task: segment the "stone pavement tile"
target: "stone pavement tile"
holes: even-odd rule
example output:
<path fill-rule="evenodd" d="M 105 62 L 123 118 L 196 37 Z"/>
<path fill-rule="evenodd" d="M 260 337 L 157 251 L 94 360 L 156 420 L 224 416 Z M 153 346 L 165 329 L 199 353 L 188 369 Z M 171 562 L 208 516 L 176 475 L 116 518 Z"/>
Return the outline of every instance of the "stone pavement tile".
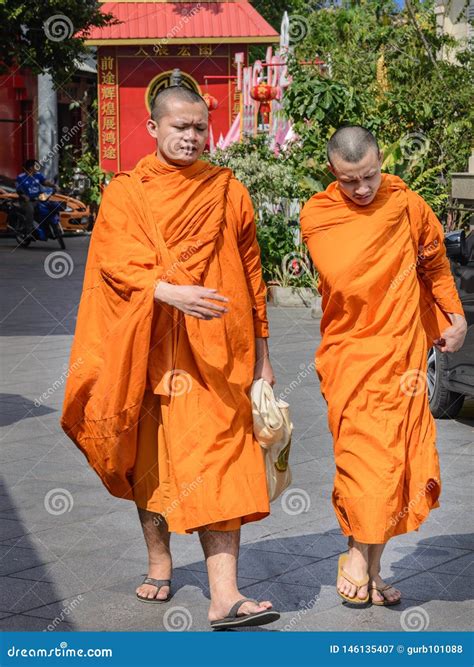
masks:
<path fill-rule="evenodd" d="M 126 525 L 121 525 L 119 521 L 111 522 L 109 526 L 99 524 L 90 519 L 89 521 L 63 525 L 59 531 L 57 527 L 35 533 L 30 533 L 21 537 L 3 541 L 2 545 L 11 545 L 21 548 L 35 549 L 42 557 L 47 553 L 53 553 L 58 556 L 68 553 L 72 550 L 77 553 L 86 553 L 93 550 L 103 549 L 110 544 L 122 543 L 126 544 L 138 537 L 142 539 L 139 526 L 136 530 Z"/>
<path fill-rule="evenodd" d="M 456 575 L 460 575 L 466 578 L 466 582 L 470 586 L 472 586 L 474 582 L 474 554 L 471 552 L 456 559 L 442 564 L 436 567 L 432 568 L 431 572 L 436 573 L 443 573 Z"/>
<path fill-rule="evenodd" d="M 0 515 L 7 519 L 12 517 L 11 510 L 15 510 L 17 520 L 23 520 L 36 524 L 40 521 L 48 521 L 48 516 L 52 519 L 58 519 L 58 523 L 68 523 L 78 520 L 78 508 L 85 518 L 99 516 L 107 512 L 107 508 L 115 506 L 110 501 L 110 496 L 87 485 L 73 487 L 68 484 L 73 501 L 71 512 L 65 512 L 59 515 L 48 515 L 45 506 L 45 501 L 47 493 L 56 488 L 65 488 L 45 480 L 39 481 L 29 480 L 32 482 L 21 482 L 12 487 L 10 495 L 3 497 L 0 503 Z M 56 509 L 66 508 L 70 506 L 70 502 L 62 506 L 57 504 Z M 53 500 L 53 509 L 56 507 Z"/>
<path fill-rule="evenodd" d="M 6 612 L 21 613 L 29 609 L 52 602 L 57 599 L 59 596 L 54 586 L 47 582 L 30 581 L 6 576 L 0 578 L 0 610 Z"/>
<path fill-rule="evenodd" d="M 393 541 L 389 543 L 385 553 L 384 551 L 383 562 L 391 562 L 391 567 L 395 569 L 403 568 L 408 570 L 427 571 L 445 562 L 449 572 L 449 561 L 465 554 L 465 551 L 457 548 L 445 547 L 441 547 L 416 543 L 415 545 L 405 546 L 400 546 L 396 544 L 396 537 Z"/>
<path fill-rule="evenodd" d="M 271 579 L 280 582 L 301 586 L 307 586 L 313 588 L 320 588 L 323 586 L 334 586 L 336 581 L 338 556 L 331 556 L 331 557 L 319 560 L 315 562 L 307 564 L 303 564 L 278 575 L 271 577 Z"/>
<path fill-rule="evenodd" d="M 473 533 L 457 532 L 450 532 L 440 531 L 439 526 L 435 526 L 430 530 L 425 530 L 422 539 L 417 543 L 420 545 L 431 545 L 433 546 L 455 548 L 473 551 L 474 537 Z M 464 524 L 463 529 L 467 528 Z"/>
<path fill-rule="evenodd" d="M 471 587 L 466 584 L 466 578 L 457 573 L 451 574 L 429 571 L 413 574 L 413 570 L 405 570 L 398 568 L 393 568 L 396 577 L 391 581 L 403 592 L 407 590 L 407 595 L 413 600 L 425 602 L 432 601 L 463 601 L 472 599 L 472 592 Z"/>
<path fill-rule="evenodd" d="M 203 570 L 204 559 L 203 552 L 197 535 L 181 535 L 171 534 L 171 550 L 173 561 L 173 566 L 176 568 L 186 566 L 192 564 L 199 564 L 198 570 Z M 107 556 L 115 562 L 121 559 L 134 560 L 137 565 L 137 577 L 146 574 L 147 564 L 147 552 L 143 536 L 139 535 L 135 538 L 112 544 L 107 541 L 106 550 Z M 104 547 L 97 548 L 97 544 L 95 549 L 81 552 L 86 554 L 93 560 L 97 555 L 101 557 L 104 553 Z M 77 551 L 73 548 L 70 553 L 74 554 Z"/>
<path fill-rule="evenodd" d="M 314 562 L 314 558 L 287 553 L 273 552 L 253 549 L 251 545 L 241 545 L 239 557 L 238 570 L 240 576 L 251 578 L 258 580 L 277 576 L 288 569 L 293 568 L 300 567 Z M 188 565 L 189 568 L 201 571 L 206 571 L 205 563 L 201 561 L 202 562 L 192 563 Z"/>
<path fill-rule="evenodd" d="M 23 536 L 28 535 L 29 528 L 13 518 L 0 518 L 0 534 L 2 537 L 2 542 L 13 539 L 17 539 Z"/>
<path fill-rule="evenodd" d="M 0 631 L 6 632 L 7 631 L 30 631 L 41 632 L 45 630 L 48 624 L 44 619 L 36 618 L 22 614 L 16 614 L 0 620 Z M 56 630 L 61 632 L 76 631 L 75 627 L 68 623 L 63 622 L 56 626 Z M 14 640 L 11 640 L 10 645 L 14 645 Z"/>
<path fill-rule="evenodd" d="M 199 585 L 195 583 L 185 585 L 174 592 L 169 603 L 156 605 L 139 602 L 135 596 L 136 581 L 124 593 L 111 590 L 92 591 L 83 595 L 79 604 L 72 598 L 28 612 L 28 616 L 35 617 L 45 623 L 54 618 L 60 618 L 68 610 L 67 620 L 74 624 L 74 630 L 109 631 L 166 631 L 164 616 L 168 626 L 186 628 L 192 631 L 197 630 L 206 631 L 210 630 L 207 615 L 209 600 L 203 593 Z"/>
<path fill-rule="evenodd" d="M 34 567 L 56 560 L 55 556 L 51 554 L 49 558 L 41 559 L 33 549 L 24 549 L 8 546 L 0 545 L 0 576 L 12 574 Z"/>
<path fill-rule="evenodd" d="M 83 506 L 76 502 L 72 506 L 71 510 L 55 516 L 49 513 L 44 506 L 44 498 L 40 498 L 39 503 L 31 508 L 21 508 L 15 517 L 10 519 L 12 523 L 17 523 L 20 527 L 27 524 L 31 532 L 40 533 L 53 529 L 57 531 L 61 530 L 68 525 L 73 525 L 87 521 L 93 524 L 94 518 L 99 518 L 103 516 L 103 510 L 99 507 L 94 508 Z M 62 504 L 52 506 L 60 509 L 65 506 Z M 65 497 L 64 503 L 70 503 L 69 499 Z"/>
<path fill-rule="evenodd" d="M 49 582 L 54 585 L 57 591 L 62 595 L 74 594 L 95 587 L 104 587 L 137 575 L 137 563 L 133 560 L 111 558 L 107 553 L 99 556 L 96 552 L 92 557 L 88 554 L 77 555 L 71 554 L 51 563 L 41 565 L 10 575 L 11 578 L 23 580 Z"/>
<path fill-rule="evenodd" d="M 249 545 L 253 550 L 276 551 L 282 553 L 298 554 L 316 559 L 326 558 L 344 552 L 347 548 L 347 540 L 338 530 L 326 532 L 301 535 L 289 536 L 285 533 L 286 537 L 265 539 Z"/>
<path fill-rule="evenodd" d="M 28 443 L 32 443 L 32 432 L 43 438 L 49 437 L 50 439 L 59 438 L 58 433 L 48 426 L 42 417 L 35 417 L 34 422 L 30 416 L 30 418 L 22 420 L 4 427 L 0 429 L 0 442 L 21 441 Z"/>
<path fill-rule="evenodd" d="M 304 606 L 310 606 L 315 603 L 319 599 L 320 587 L 300 586 L 268 580 L 250 584 L 247 586 L 241 586 L 240 591 L 244 596 L 261 601 L 266 600 L 270 600 L 275 608 L 281 613 L 293 615 Z M 285 616 L 279 622 L 282 626 L 285 625 Z"/>

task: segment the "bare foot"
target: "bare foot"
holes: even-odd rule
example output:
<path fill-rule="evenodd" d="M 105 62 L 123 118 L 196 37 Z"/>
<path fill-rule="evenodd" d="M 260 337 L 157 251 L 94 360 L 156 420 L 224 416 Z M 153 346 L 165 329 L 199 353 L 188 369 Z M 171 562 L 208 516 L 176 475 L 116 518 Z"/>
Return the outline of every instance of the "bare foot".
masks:
<path fill-rule="evenodd" d="M 244 594 L 239 596 L 226 599 L 226 600 L 213 601 L 211 604 L 208 615 L 209 621 L 219 620 L 227 616 L 229 611 L 238 600 L 245 598 Z M 241 605 L 237 612 L 237 616 L 241 616 L 265 611 L 272 608 L 272 604 L 269 600 L 256 603 L 252 602 L 246 602 Z"/>
<path fill-rule="evenodd" d="M 171 554 L 166 555 L 160 555 L 160 563 L 149 564 L 148 573 L 148 577 L 159 579 L 171 579 L 172 571 L 172 567 Z M 137 594 L 148 599 L 153 599 L 164 600 L 170 595 L 170 587 L 166 585 L 157 590 L 157 586 L 150 584 L 141 584 L 136 590 Z"/>
<path fill-rule="evenodd" d="M 401 600 L 401 592 L 389 584 L 387 584 L 378 574 L 374 576 L 371 576 L 370 582 L 371 599 L 375 602 L 382 602 L 386 600 L 391 603 Z M 375 590 L 375 586 L 378 589 L 383 589 L 387 586 L 389 586 L 382 594 L 379 590 Z"/>
<path fill-rule="evenodd" d="M 363 580 L 367 575 L 367 563 L 363 555 L 355 548 L 351 548 L 348 557 L 344 563 L 343 571 L 350 575 L 352 579 L 359 581 Z M 358 588 L 343 576 L 339 576 L 337 583 L 337 590 L 341 593 L 350 598 L 366 599 L 368 592 L 368 584 L 364 585 Z"/>

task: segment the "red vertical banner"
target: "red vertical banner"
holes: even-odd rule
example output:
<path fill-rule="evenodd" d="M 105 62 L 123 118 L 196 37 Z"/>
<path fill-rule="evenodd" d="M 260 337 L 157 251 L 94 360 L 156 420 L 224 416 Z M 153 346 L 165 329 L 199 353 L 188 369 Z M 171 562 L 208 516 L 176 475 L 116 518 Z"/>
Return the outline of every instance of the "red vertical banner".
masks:
<path fill-rule="evenodd" d="M 99 150 L 101 167 L 106 171 L 118 172 L 119 168 L 119 129 L 118 106 L 118 91 L 117 60 L 114 52 L 109 49 L 99 49 L 98 68 L 98 97 L 99 105 L 98 110 Z"/>

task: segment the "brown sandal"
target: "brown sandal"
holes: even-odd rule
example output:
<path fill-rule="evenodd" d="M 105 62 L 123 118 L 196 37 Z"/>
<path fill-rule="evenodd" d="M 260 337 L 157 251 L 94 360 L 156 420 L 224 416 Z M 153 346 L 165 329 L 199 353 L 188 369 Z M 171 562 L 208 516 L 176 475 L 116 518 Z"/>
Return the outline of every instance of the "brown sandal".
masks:
<path fill-rule="evenodd" d="M 384 592 L 391 588 L 395 587 L 390 584 L 388 584 L 383 587 L 379 588 L 376 586 L 372 586 L 370 590 L 372 591 L 374 590 L 380 593 L 384 599 L 381 601 L 374 601 L 371 595 L 371 601 L 373 605 L 380 606 L 393 606 L 399 604 L 401 601 L 401 597 L 396 600 L 389 601 L 385 596 Z"/>
<path fill-rule="evenodd" d="M 357 594 L 360 588 L 367 585 L 369 581 L 369 576 L 367 575 L 361 580 L 356 580 L 347 573 L 343 568 L 343 566 L 348 557 L 348 554 L 343 554 L 339 557 L 338 566 L 338 578 L 342 576 L 357 588 L 356 593 L 354 597 L 350 597 L 340 592 L 337 588 L 337 582 L 336 585 L 336 589 L 339 596 L 345 601 L 355 605 L 363 605 L 369 602 L 369 592 L 366 598 L 358 598 Z"/>
<path fill-rule="evenodd" d="M 166 586 L 170 587 L 172 581 L 168 580 L 160 580 L 149 577 L 145 577 L 141 585 L 145 584 L 154 585 L 157 589 L 155 596 L 157 595 L 162 587 Z M 170 592 L 167 597 L 163 599 L 159 599 L 155 597 L 149 598 L 142 596 L 137 593 L 136 594 L 137 599 L 143 602 L 147 603 L 156 604 L 165 603 L 169 601 L 172 597 Z"/>

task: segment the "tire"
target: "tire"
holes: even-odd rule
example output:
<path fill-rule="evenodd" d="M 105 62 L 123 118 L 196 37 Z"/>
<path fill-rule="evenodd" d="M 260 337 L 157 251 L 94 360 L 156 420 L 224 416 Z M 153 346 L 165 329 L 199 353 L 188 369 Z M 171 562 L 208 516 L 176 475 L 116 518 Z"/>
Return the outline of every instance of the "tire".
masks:
<path fill-rule="evenodd" d="M 19 247 L 27 248 L 30 244 L 32 240 L 31 236 L 25 233 L 25 219 L 23 215 L 17 211 L 12 211 L 9 216 L 7 225 L 14 231 L 16 241 Z"/>
<path fill-rule="evenodd" d="M 56 239 L 58 241 L 60 248 L 64 250 L 66 247 L 64 240 L 64 237 L 62 228 L 60 223 L 56 224 L 50 223 L 50 228 L 52 233 L 52 237 Z"/>
<path fill-rule="evenodd" d="M 434 417 L 442 419 L 455 418 L 459 413 L 462 408 L 464 401 L 464 395 L 447 389 L 443 384 L 443 377 L 447 369 L 447 359 L 446 355 L 440 352 L 435 347 L 431 347 L 428 351 L 427 382 L 428 386 L 428 395 L 430 408 Z"/>

